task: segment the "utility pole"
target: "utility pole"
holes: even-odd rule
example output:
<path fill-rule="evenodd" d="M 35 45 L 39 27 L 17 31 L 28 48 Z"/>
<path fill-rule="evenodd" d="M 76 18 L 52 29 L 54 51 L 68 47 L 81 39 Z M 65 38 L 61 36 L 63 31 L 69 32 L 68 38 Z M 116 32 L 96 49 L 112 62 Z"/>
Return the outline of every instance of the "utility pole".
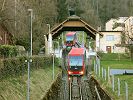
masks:
<path fill-rule="evenodd" d="M 99 1 L 97 0 L 97 16 L 99 13 Z"/>
<path fill-rule="evenodd" d="M 30 13 L 31 22 L 30 23 L 31 27 L 30 28 L 30 57 L 28 58 L 30 58 L 28 62 L 27 60 L 28 64 L 28 75 L 27 88 L 27 100 L 30 100 L 30 62 L 32 62 L 32 58 L 31 60 L 32 56 L 32 23 L 33 13 L 33 9 L 28 9 L 28 10 Z"/>
<path fill-rule="evenodd" d="M 14 1 L 15 3 L 15 9 L 14 14 L 15 12 L 14 20 L 15 18 L 14 30 L 15 36 L 16 34 L 16 0 Z"/>
<path fill-rule="evenodd" d="M 51 28 L 50 24 L 47 24 L 49 32 L 48 30 L 48 54 L 52 53 L 52 34 L 50 32 L 50 28 Z"/>
<path fill-rule="evenodd" d="M 44 35 L 45 45 L 45 55 L 48 55 L 48 43 L 46 35 Z"/>
<path fill-rule="evenodd" d="M 30 40 L 31 44 L 30 55 L 32 58 L 32 23 L 33 14 L 33 10 L 31 9 L 28 10 L 31 12 L 31 27 L 30 30 L 31 28 L 30 34 L 31 32 L 30 37 L 31 35 L 31 42 Z"/>

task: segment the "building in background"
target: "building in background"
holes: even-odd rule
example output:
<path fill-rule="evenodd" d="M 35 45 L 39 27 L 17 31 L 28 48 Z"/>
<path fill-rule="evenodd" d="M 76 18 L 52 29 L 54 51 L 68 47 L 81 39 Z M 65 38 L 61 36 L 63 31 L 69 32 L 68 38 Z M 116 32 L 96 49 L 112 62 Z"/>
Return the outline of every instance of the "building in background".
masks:
<path fill-rule="evenodd" d="M 126 19 L 128 19 L 128 17 L 119 17 L 116 19 L 111 18 L 110 20 L 106 22 L 105 30 L 108 31 L 123 31 L 123 26 Z"/>
<path fill-rule="evenodd" d="M 113 31 L 113 25 L 116 23 L 117 19 L 115 19 L 111 18 L 110 20 L 106 22 L 105 29 L 107 31 Z"/>
<path fill-rule="evenodd" d="M 124 31 L 126 39 L 125 43 L 128 44 L 133 44 L 133 16 L 131 16 L 127 18 L 124 23 L 125 23 L 124 27 Z"/>
<path fill-rule="evenodd" d="M 118 47 L 117 44 L 121 44 L 121 35 L 122 31 L 100 31 L 103 35 L 102 39 L 101 37 L 100 40 L 100 51 L 103 51 L 105 53 L 125 53 L 125 47 Z"/>
<path fill-rule="evenodd" d="M 100 50 L 104 52 L 105 53 L 125 53 L 127 51 L 126 47 L 123 47 L 123 45 L 128 46 L 126 45 L 133 44 L 133 16 L 128 16 L 130 17 L 119 17 L 116 19 L 111 18 L 109 21 L 107 21 L 105 28 L 106 31 L 101 31 L 101 32 L 103 35 L 102 39 L 101 37 L 100 40 Z M 123 36 L 124 38 L 121 37 Z"/>

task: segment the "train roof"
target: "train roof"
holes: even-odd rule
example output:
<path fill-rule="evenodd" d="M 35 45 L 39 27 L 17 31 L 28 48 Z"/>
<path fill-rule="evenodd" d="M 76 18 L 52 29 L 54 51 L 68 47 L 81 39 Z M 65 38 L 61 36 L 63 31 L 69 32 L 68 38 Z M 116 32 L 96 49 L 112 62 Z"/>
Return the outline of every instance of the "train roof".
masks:
<path fill-rule="evenodd" d="M 85 53 L 85 49 L 83 48 L 72 48 L 70 52 L 69 51 L 69 55 L 73 56 L 77 56 L 82 55 Z"/>
<path fill-rule="evenodd" d="M 66 36 L 70 36 L 76 34 L 76 32 L 68 32 L 66 35 Z"/>

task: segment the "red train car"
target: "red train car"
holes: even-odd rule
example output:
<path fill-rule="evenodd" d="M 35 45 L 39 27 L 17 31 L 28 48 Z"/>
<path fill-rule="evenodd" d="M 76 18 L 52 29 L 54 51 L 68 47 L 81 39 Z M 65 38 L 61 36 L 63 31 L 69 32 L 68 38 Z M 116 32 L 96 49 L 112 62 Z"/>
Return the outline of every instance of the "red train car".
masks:
<path fill-rule="evenodd" d="M 86 70 L 86 52 L 84 48 L 72 48 L 68 55 L 68 75 L 71 76 L 79 75 L 80 76 L 85 74 Z"/>
<path fill-rule="evenodd" d="M 77 39 L 76 32 L 68 32 L 66 35 L 66 40 L 65 45 L 68 46 L 74 46 L 77 41 Z"/>

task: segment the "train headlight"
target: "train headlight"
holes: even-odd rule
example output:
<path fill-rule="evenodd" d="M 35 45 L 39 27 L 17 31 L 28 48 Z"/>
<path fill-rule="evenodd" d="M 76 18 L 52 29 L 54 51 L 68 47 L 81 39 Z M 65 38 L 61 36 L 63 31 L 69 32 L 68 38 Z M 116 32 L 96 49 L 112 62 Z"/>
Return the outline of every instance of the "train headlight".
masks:
<path fill-rule="evenodd" d="M 82 75 L 85 73 L 82 71 L 78 72 Z"/>
<path fill-rule="evenodd" d="M 68 71 L 68 74 L 72 74 L 72 72 L 70 71 Z"/>

